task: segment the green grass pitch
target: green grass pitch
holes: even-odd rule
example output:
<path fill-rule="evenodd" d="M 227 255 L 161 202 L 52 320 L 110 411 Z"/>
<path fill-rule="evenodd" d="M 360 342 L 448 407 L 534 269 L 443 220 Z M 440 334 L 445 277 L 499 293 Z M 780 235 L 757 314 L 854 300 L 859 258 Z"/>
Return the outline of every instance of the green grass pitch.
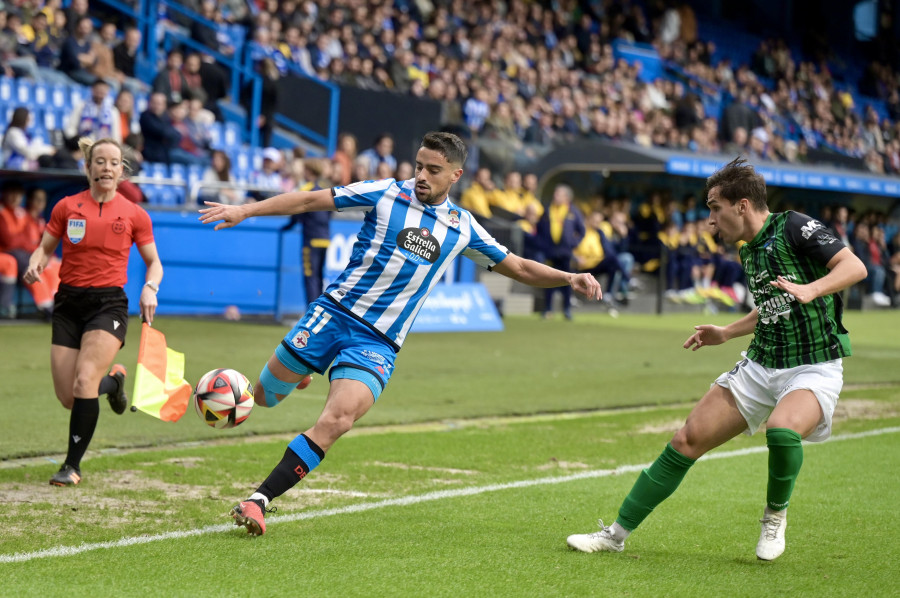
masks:
<path fill-rule="evenodd" d="M 900 461 L 900 315 L 851 312 L 846 317 L 855 355 L 845 360 L 845 386 L 836 416 L 834 441 L 808 446 L 790 511 L 786 554 L 771 564 L 756 561 L 754 551 L 765 493 L 766 459 L 763 436 L 738 437 L 692 468 L 681 488 L 628 540 L 625 553 L 585 555 L 566 549 L 565 535 L 595 530 L 597 517 L 611 523 L 640 466 L 652 461 L 717 374 L 732 367 L 748 338 L 693 353 L 680 348 L 696 323 L 731 321 L 728 316 L 624 316 L 614 321 L 601 314 L 577 314 L 574 323 L 508 317 L 503 333 L 411 335 L 399 356 L 393 380 L 374 408 L 306 480 L 277 501 L 266 536 L 255 538 L 232 526 L 226 511 L 255 488 L 283 453 L 286 441 L 310 425 L 322 407 L 327 385 L 322 377 L 275 409 L 255 409 L 245 424 L 229 432 L 209 429 L 190 411 L 178 423 L 163 423 L 138 412 L 116 416 L 105 406 L 77 488 L 55 488 L 46 483 L 64 452 L 68 415 L 54 399 L 49 372 L 49 328 L 40 325 L 0 327 L 0 380 L 4 381 L 5 418 L 0 443 L 0 596 L 461 596 L 757 596 L 776 593 L 801 596 L 892 595 L 898 584 L 900 521 L 895 515 Z M 169 346 L 186 354 L 187 378 L 193 383 L 210 368 L 234 367 L 253 379 L 286 330 L 284 326 L 161 317 L 155 325 L 166 334 Z M 139 329 L 134 320 L 120 359 L 133 372 Z"/>

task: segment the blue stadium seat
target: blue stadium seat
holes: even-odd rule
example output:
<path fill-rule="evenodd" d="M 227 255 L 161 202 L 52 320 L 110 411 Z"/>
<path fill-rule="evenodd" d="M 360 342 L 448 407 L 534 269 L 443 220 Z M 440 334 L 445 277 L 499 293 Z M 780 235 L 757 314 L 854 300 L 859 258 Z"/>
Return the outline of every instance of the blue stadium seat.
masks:
<path fill-rule="evenodd" d="M 144 170 L 149 178 L 161 178 L 159 179 L 169 178 L 168 166 L 164 163 L 144 163 Z"/>
<path fill-rule="evenodd" d="M 232 157 L 232 169 L 237 177 L 238 173 L 245 176 L 252 170 L 252 157 L 248 147 L 242 146 L 236 149 Z"/>
<path fill-rule="evenodd" d="M 187 181 L 191 186 L 202 179 L 205 171 L 205 167 L 198 165 L 189 165 L 187 172 Z"/>
<path fill-rule="evenodd" d="M 139 115 L 147 109 L 149 100 L 148 95 L 140 93 L 134 95 L 135 105 L 135 114 Z"/>
<path fill-rule="evenodd" d="M 263 162 L 263 154 L 264 148 L 260 147 L 256 147 L 251 149 L 252 159 L 251 166 L 253 171 L 261 171 Z"/>
<path fill-rule="evenodd" d="M 13 101 L 15 94 L 15 80 L 12 78 L 4 76 L 0 76 L 0 103 L 7 104 Z"/>
<path fill-rule="evenodd" d="M 65 109 L 71 107 L 68 87 L 62 84 L 54 84 L 49 89 L 49 101 L 52 106 L 58 109 Z"/>
<path fill-rule="evenodd" d="M 222 149 L 224 147 L 224 128 L 221 122 L 216 121 L 210 126 L 211 142 L 211 147 L 215 149 Z"/>
<path fill-rule="evenodd" d="M 226 122 L 224 126 L 224 132 L 223 139 L 226 147 L 233 147 L 242 143 L 242 136 L 240 126 L 234 122 Z"/>
<path fill-rule="evenodd" d="M 15 101 L 22 105 L 28 107 L 32 106 L 34 97 L 33 98 L 34 84 L 31 80 L 21 78 L 17 80 L 15 97 Z"/>
<path fill-rule="evenodd" d="M 44 82 L 38 81 L 34 83 L 33 94 L 34 104 L 41 107 L 50 105 L 50 99 L 49 86 Z"/>
<path fill-rule="evenodd" d="M 185 165 L 181 164 L 174 163 L 169 166 L 169 178 L 179 181 L 186 181 L 187 177 L 187 171 Z"/>

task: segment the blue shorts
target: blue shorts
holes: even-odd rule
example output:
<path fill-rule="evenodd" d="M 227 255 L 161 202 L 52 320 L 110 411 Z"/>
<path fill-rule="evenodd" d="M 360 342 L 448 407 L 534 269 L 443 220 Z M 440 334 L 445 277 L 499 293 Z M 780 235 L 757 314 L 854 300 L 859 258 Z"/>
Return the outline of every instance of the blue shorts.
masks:
<path fill-rule="evenodd" d="M 375 377 L 383 389 L 387 384 L 393 371 L 396 353 L 391 344 L 379 334 L 335 304 L 332 300 L 323 295 L 310 304 L 307 311 L 284 338 L 276 354 L 284 365 L 296 373 L 301 374 L 313 372 L 321 374 L 332 365 L 329 380 L 336 378 L 361 379 L 354 375 L 354 369 L 359 373 L 367 372 Z M 293 363 L 284 355 L 284 351 L 297 360 Z M 299 371 L 305 366 L 305 371 Z"/>

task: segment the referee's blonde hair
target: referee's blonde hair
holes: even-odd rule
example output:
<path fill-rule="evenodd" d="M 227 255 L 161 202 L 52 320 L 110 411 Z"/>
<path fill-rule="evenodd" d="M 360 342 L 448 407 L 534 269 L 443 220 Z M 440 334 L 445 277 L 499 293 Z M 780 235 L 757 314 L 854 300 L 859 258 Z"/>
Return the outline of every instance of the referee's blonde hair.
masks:
<path fill-rule="evenodd" d="M 88 169 L 93 157 L 93 151 L 97 146 L 105 144 L 113 145 L 119 149 L 122 157 L 123 175 L 124 179 L 130 171 L 132 163 L 130 158 L 131 152 L 130 148 L 112 138 L 103 138 L 96 140 L 86 137 L 82 137 L 78 139 L 78 146 L 84 156 L 85 169 Z"/>

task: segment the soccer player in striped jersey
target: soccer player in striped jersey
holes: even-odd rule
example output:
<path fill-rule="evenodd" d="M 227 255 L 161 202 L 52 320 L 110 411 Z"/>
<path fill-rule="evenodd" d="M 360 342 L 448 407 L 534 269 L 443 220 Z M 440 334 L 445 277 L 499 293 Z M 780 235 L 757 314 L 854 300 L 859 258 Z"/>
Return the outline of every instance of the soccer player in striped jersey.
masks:
<path fill-rule="evenodd" d="M 264 366 L 254 390 L 257 404 L 273 408 L 295 388 L 306 388 L 313 373 L 322 374 L 330 367 L 330 385 L 325 407 L 315 424 L 290 442 L 282 459 L 255 493 L 232 509 L 233 519 L 254 535 L 265 533 L 264 513 L 270 501 L 289 490 L 318 465 L 332 445 L 370 409 L 390 379 L 396 357 L 423 302 L 455 257 L 462 254 L 485 268 L 535 287 L 569 286 L 592 300 L 602 298 L 599 282 L 591 275 L 565 272 L 512 254 L 477 223 L 470 213 L 449 199 L 450 187 L 460 179 L 468 150 L 455 134 L 436 132 L 426 134 L 416 156 L 414 179 L 365 181 L 323 190 L 285 193 L 257 203 L 235 206 L 209 202 L 200 210 L 202 223 L 217 222 L 215 230 L 234 226 L 250 216 L 289 215 L 326 210 L 359 210 L 366 215 L 346 269 L 307 310 Z"/>
<path fill-rule="evenodd" d="M 769 213 L 764 178 L 739 157 L 712 175 L 707 182 L 707 204 L 710 209 L 709 222 L 725 243 L 745 242 L 740 248 L 741 262 L 757 307 L 752 312 L 727 326 L 699 325 L 683 346 L 694 350 L 723 343 L 733 338 L 754 334 L 749 347 L 733 370 L 718 377 L 657 460 L 642 473 L 621 506 L 615 524 L 592 533 L 568 536 L 568 546 L 584 552 L 623 551 L 625 539 L 658 505 L 674 492 L 697 458 L 743 432 L 751 436 L 765 420 L 769 452 L 767 496 L 756 553 L 760 560 L 773 560 L 783 553 L 785 545 L 786 511 L 803 459 L 802 439 L 812 442 L 825 441 L 831 434 L 832 417 L 842 384 L 842 358 L 851 354 L 847 330 L 842 326 L 842 304 L 839 292 L 866 278 L 866 269 L 860 260 L 820 222 L 797 212 Z"/>

